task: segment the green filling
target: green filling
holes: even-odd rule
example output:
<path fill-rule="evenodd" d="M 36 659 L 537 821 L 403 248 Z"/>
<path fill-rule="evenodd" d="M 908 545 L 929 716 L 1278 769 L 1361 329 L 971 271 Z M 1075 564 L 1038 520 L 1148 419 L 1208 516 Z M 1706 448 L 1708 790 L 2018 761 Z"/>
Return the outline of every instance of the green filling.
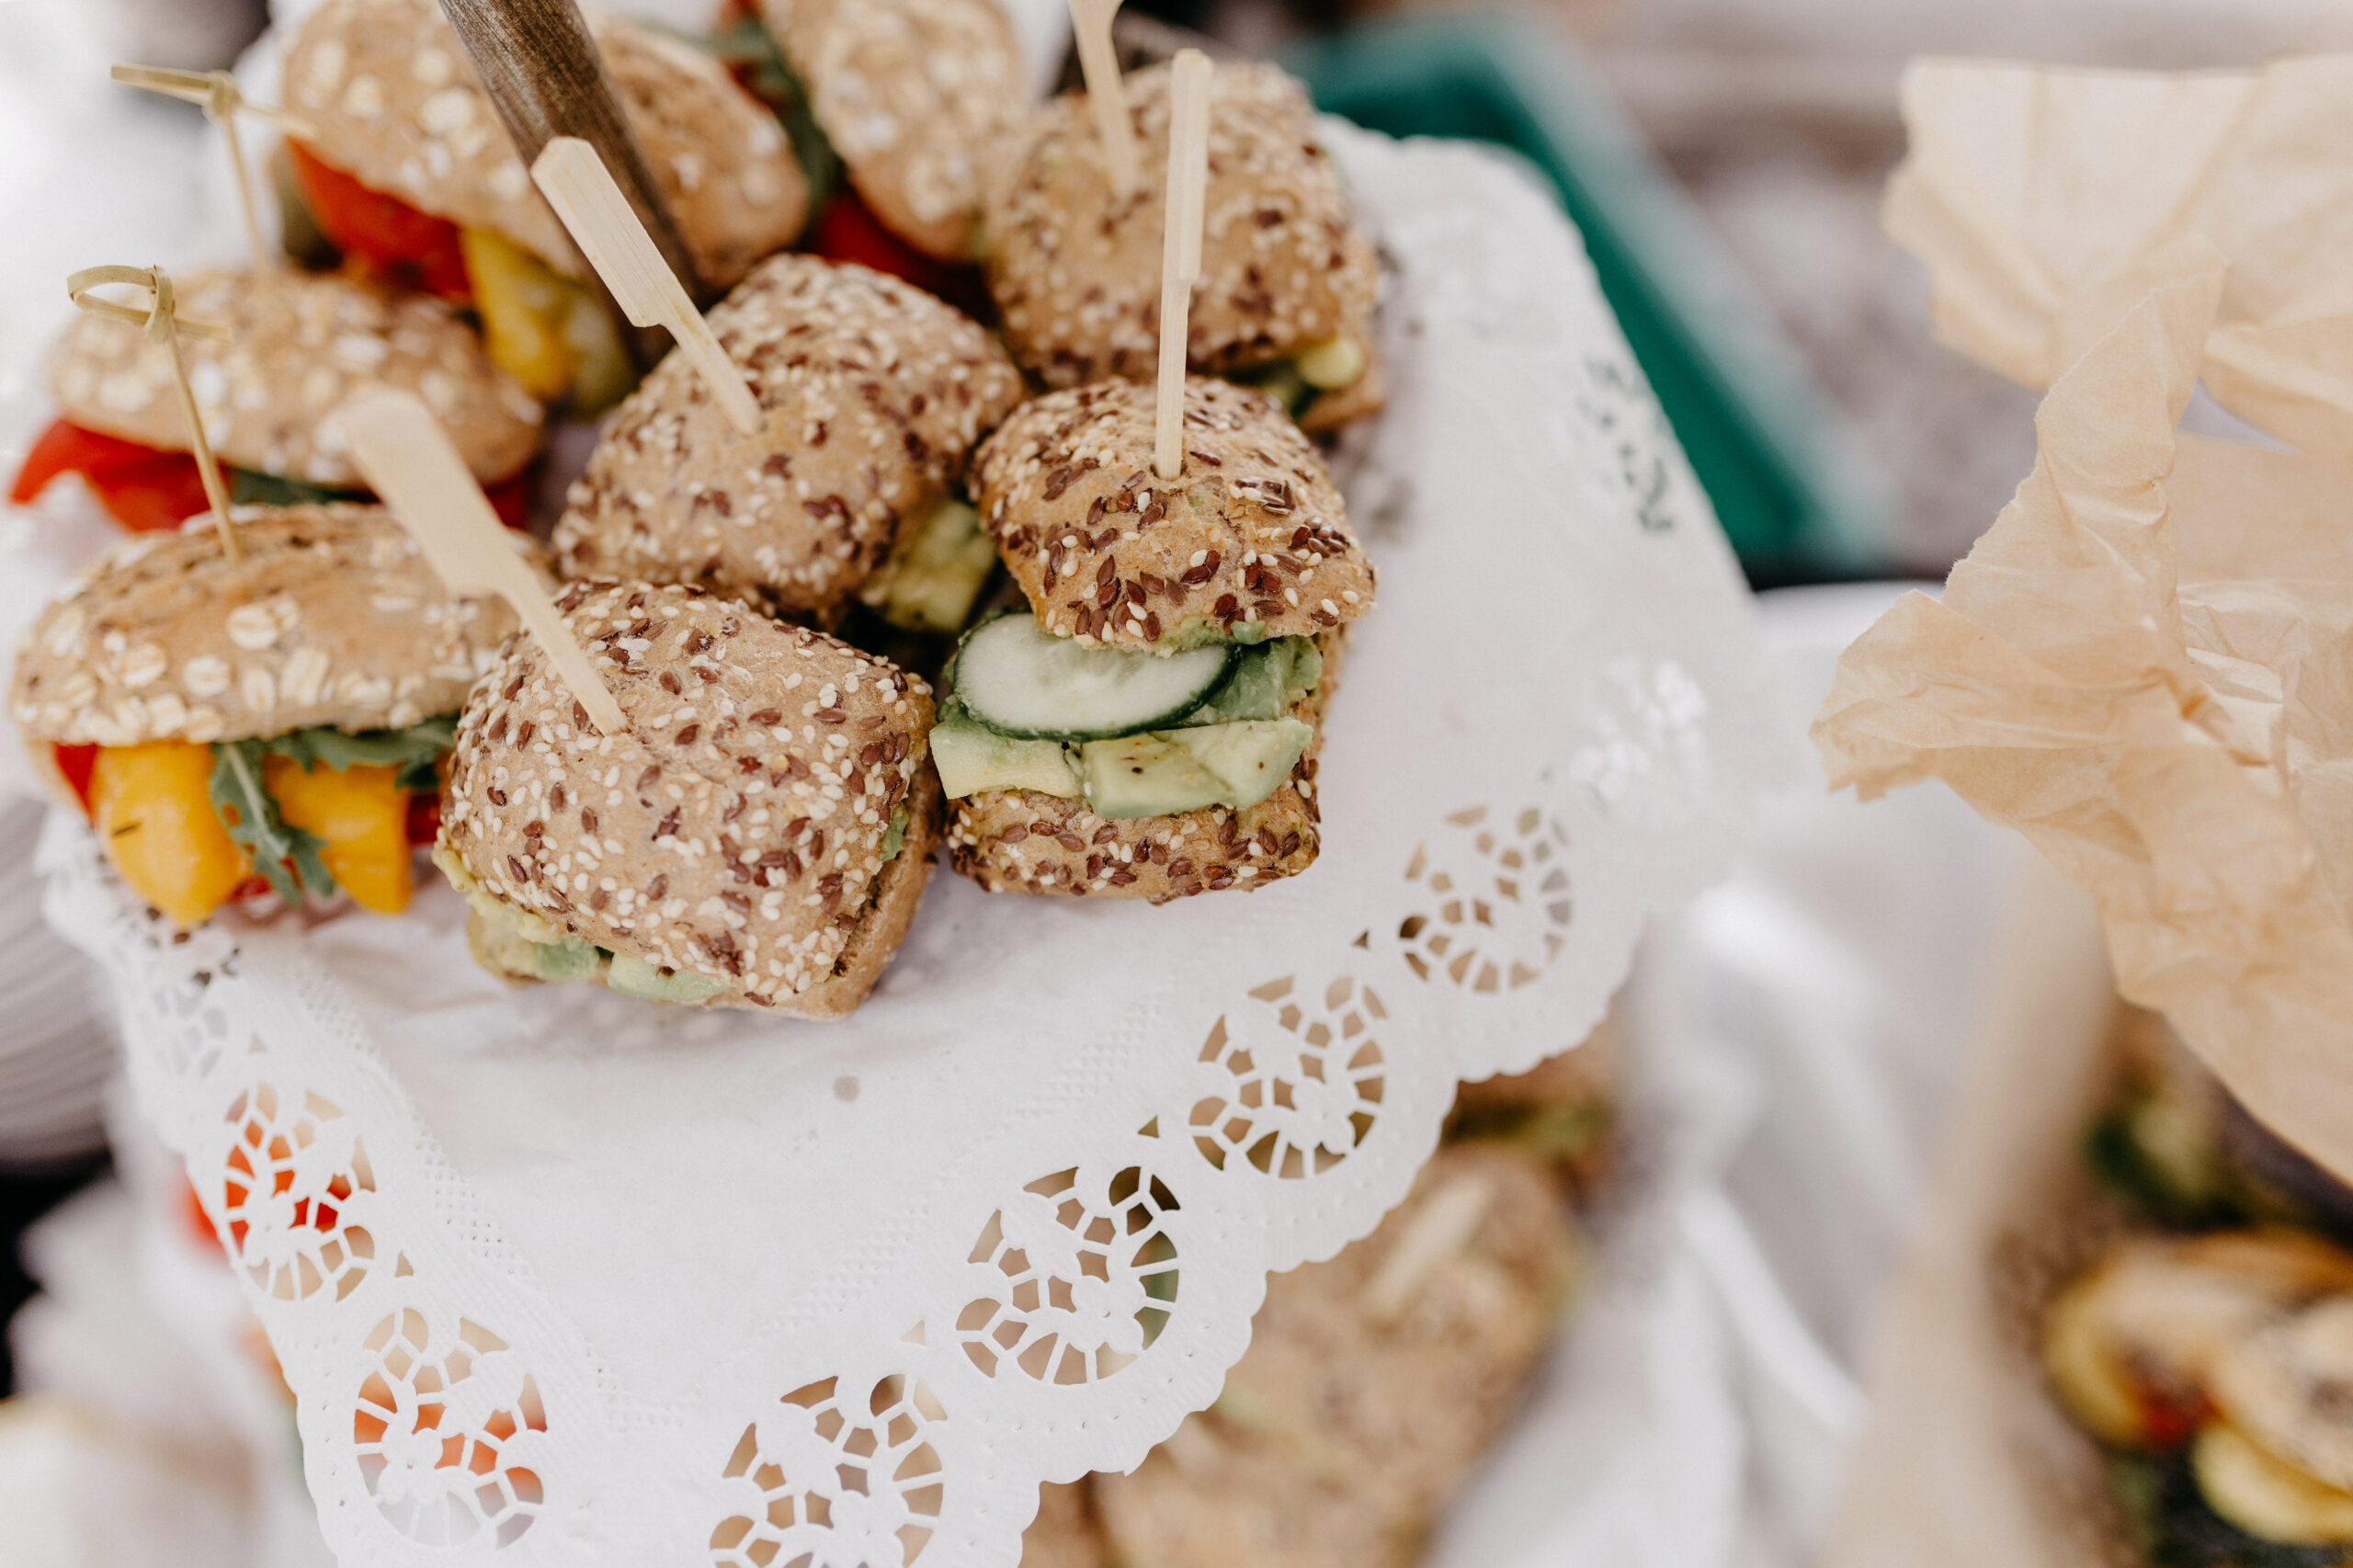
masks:
<path fill-rule="evenodd" d="M 814 117 L 811 97 L 775 38 L 757 17 L 746 15 L 709 37 L 678 31 L 673 34 L 713 54 L 745 88 L 765 103 L 781 123 L 809 186 L 811 213 L 821 210 L 841 178 L 843 164 Z"/>
<path fill-rule="evenodd" d="M 339 772 L 355 766 L 397 767 L 396 787 L 407 792 L 425 793 L 438 790 L 438 759 L 454 746 L 457 718 L 454 714 L 437 716 L 403 728 L 352 733 L 327 726 L 307 727 L 259 743 L 266 751 L 291 758 L 310 772 L 324 765 Z"/>
<path fill-rule="evenodd" d="M 880 858 L 882 864 L 887 865 L 897 858 L 904 847 L 905 829 L 909 817 L 908 802 L 903 800 L 894 810 L 880 846 Z"/>
<path fill-rule="evenodd" d="M 903 529 L 888 561 L 859 587 L 859 598 L 892 625 L 912 631 L 955 635 L 970 621 L 973 606 L 997 562 L 995 548 L 981 526 L 980 513 L 964 501 L 951 497 L 943 499 L 925 517 Z"/>
<path fill-rule="evenodd" d="M 613 954 L 604 974 L 604 983 L 616 994 L 654 1001 L 692 1005 L 711 999 L 726 990 L 723 983 L 710 977 L 691 971 L 665 970 L 633 955 Z"/>
<path fill-rule="evenodd" d="M 255 505 L 278 507 L 364 500 L 366 491 L 333 488 L 225 464 L 232 505 Z"/>
<path fill-rule="evenodd" d="M 331 898 L 336 887 L 319 855 L 324 842 L 306 831 L 287 825 L 262 782 L 263 758 L 271 748 L 271 743 L 246 740 L 216 744 L 208 790 L 214 810 L 233 842 L 247 854 L 254 869 L 287 905 L 301 905 L 306 897 Z"/>
<path fill-rule="evenodd" d="M 1279 403 L 1295 421 L 1324 393 L 1342 390 L 1359 380 L 1370 364 L 1365 349 L 1354 337 L 1345 335 L 1303 347 L 1292 356 L 1258 364 L 1230 373 L 1228 379 L 1256 388 Z"/>
<path fill-rule="evenodd" d="M 929 744 L 947 797 L 958 799 L 991 790 L 1026 790 L 1066 799 L 1085 799 L 1097 814 L 1110 820 L 1171 814 L 1219 805 L 1240 811 L 1267 798 L 1288 778 L 1314 734 L 1312 726 L 1290 716 L 1292 709 L 1320 683 L 1323 657 L 1312 639 L 1291 636 L 1254 642 L 1205 703 L 1176 726 L 1108 740 L 1073 743 L 1010 736 L 995 731 L 976 717 L 953 691 L 953 666 Z"/>

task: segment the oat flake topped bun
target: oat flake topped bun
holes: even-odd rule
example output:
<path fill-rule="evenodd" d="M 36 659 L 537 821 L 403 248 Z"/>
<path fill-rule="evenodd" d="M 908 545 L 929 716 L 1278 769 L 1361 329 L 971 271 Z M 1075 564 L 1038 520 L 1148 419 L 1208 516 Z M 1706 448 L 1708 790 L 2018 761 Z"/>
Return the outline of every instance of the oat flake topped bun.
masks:
<path fill-rule="evenodd" d="M 1164 64 L 1130 74 L 1126 88 L 1144 177 L 1125 202 L 1115 199 L 1086 95 L 1067 93 L 1044 109 L 1016 168 L 993 192 L 986 217 L 983 263 L 1015 358 L 1054 387 L 1115 377 L 1149 381 L 1155 373 L 1169 115 L 1169 70 Z M 1188 316 L 1188 356 L 1192 369 L 1222 373 L 1279 358 L 1347 333 L 1365 345 L 1379 278 L 1371 247 L 1353 225 L 1334 165 L 1316 142 L 1310 104 L 1301 85 L 1271 64 L 1220 62 L 1212 77 L 1202 267 Z"/>
<path fill-rule="evenodd" d="M 767 418 L 760 436 L 741 437 L 681 355 L 668 355 L 618 410 L 577 483 L 553 537 L 563 575 L 687 582 L 752 597 L 780 615 L 823 615 L 839 604 L 887 555 L 900 520 L 941 494 L 961 473 L 972 445 L 1012 409 L 1023 391 L 1018 374 L 993 337 L 949 305 L 893 278 L 857 266 L 791 254 L 772 258 L 710 313 L 709 322 L 732 359 L 745 369 Z"/>
<path fill-rule="evenodd" d="M 1151 387 L 1114 381 L 1049 394 L 1025 404 L 985 442 L 973 461 L 975 502 L 1009 570 L 1047 631 L 1113 646 L 1149 650 L 1212 625 L 1223 631 L 1260 623 L 1269 635 L 1315 635 L 1360 617 L 1374 602 L 1374 574 L 1346 519 L 1340 496 L 1313 446 L 1264 393 L 1199 376 L 1185 384 L 1185 473 L 1168 487 L 1153 476 L 1154 392 Z"/>
<path fill-rule="evenodd" d="M 167 738 L 203 742 L 267 737 L 318 724 L 355 731 L 404 726 L 457 709 L 515 622 L 503 603 L 453 598 L 392 515 L 378 506 L 340 506 L 241 509 L 236 526 L 241 559 L 231 562 L 209 517 L 176 532 L 131 535 L 101 556 L 36 619 L 17 653 L 10 712 L 29 741 L 119 746 Z"/>
<path fill-rule="evenodd" d="M 765 0 L 768 23 L 810 92 L 813 116 L 840 156 L 857 191 L 884 225 L 910 244 L 935 257 L 954 261 L 970 256 L 990 162 L 1018 131 L 1031 107 L 1025 71 L 1010 20 L 995 0 Z"/>
<path fill-rule="evenodd" d="M 327 0 L 303 20 L 289 50 L 284 71 L 289 101 L 315 132 L 311 150 L 362 184 L 459 224 L 498 231 L 574 277 L 586 268 L 557 218 L 534 187 L 454 30 L 434 0 Z M 775 117 L 706 53 L 621 17 L 591 12 L 589 28 L 651 170 L 708 285 L 730 288 L 760 258 L 790 243 L 807 219 L 807 182 Z"/>
<path fill-rule="evenodd" d="M 229 328 L 229 343 L 185 335 L 179 347 L 208 436 L 222 461 L 265 473 L 334 488 L 362 486 L 334 411 L 347 397 L 364 388 L 391 387 L 413 392 L 428 404 L 477 478 L 487 483 L 507 477 L 526 465 L 540 446 L 541 406 L 489 361 L 476 335 L 449 304 L 424 295 L 397 293 L 289 267 L 263 278 L 245 271 L 201 269 L 174 279 L 179 313 Z M 165 348 L 147 342 L 136 324 L 78 312 L 51 350 L 48 382 L 64 417 L 79 426 L 167 451 L 189 449 L 183 414 Z"/>
<path fill-rule="evenodd" d="M 528 636 L 511 638 L 463 712 L 445 794 L 440 848 L 457 857 L 482 893 L 594 946 L 724 985 L 709 1002 L 816 1017 L 840 1017 L 862 1001 L 904 930 L 927 873 L 938 812 L 937 781 L 926 765 L 933 704 L 926 683 L 816 631 L 783 625 L 693 588 L 575 582 L 558 601 L 628 719 L 626 734 L 599 736 Z M 881 850 L 894 811 L 908 805 L 901 851 L 886 863 Z"/>

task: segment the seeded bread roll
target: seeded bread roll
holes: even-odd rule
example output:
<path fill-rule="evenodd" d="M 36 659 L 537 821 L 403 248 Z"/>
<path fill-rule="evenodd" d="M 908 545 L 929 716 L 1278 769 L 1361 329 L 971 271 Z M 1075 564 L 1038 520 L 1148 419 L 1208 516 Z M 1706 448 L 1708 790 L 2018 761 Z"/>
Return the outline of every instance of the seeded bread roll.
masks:
<path fill-rule="evenodd" d="M 1126 94 L 1139 140 L 1142 178 L 1127 199 L 1115 199 L 1086 96 L 1068 93 L 1043 110 L 1017 165 L 994 187 L 985 220 L 983 265 L 1016 358 L 1051 386 L 1067 387 L 1111 377 L 1148 381 L 1155 375 L 1169 117 L 1168 66 L 1131 74 Z M 1301 85 L 1271 64 L 1220 62 L 1212 81 L 1201 278 L 1193 293 L 1186 347 L 1193 369 L 1222 373 L 1277 359 L 1345 334 L 1365 345 L 1379 278 L 1372 247 L 1354 227 L 1334 165 L 1316 142 L 1311 105 Z"/>
<path fill-rule="evenodd" d="M 994 0 L 765 0 L 767 22 L 809 92 L 813 116 L 840 157 L 852 185 L 882 223 L 909 244 L 937 258 L 958 262 L 971 256 L 990 164 L 1020 129 L 1031 105 L 1024 67 L 1010 20 Z"/>
<path fill-rule="evenodd" d="M 1377 1231 L 1329 1260 L 1271 1277 L 1244 1358 L 1228 1372 L 1219 1407 L 1192 1416 L 1131 1475 L 1097 1474 L 1091 1484 L 1116 1559 L 1172 1568 L 1269 1568 L 1411 1562 L 1417 1542 L 1524 1398 L 1534 1361 L 1552 1339 L 1574 1266 L 1575 1245 L 1568 1210 L 1534 1156 L 1489 1144 L 1440 1150 Z"/>
<path fill-rule="evenodd" d="M 723 985 L 708 1005 L 763 1008 L 803 1017 L 839 1017 L 861 1002 L 904 931 L 927 874 L 938 809 L 936 779 L 926 764 L 933 700 L 926 684 L 816 631 L 782 625 L 695 588 L 575 582 L 558 601 L 629 722 L 624 735 L 597 735 L 531 638 L 511 638 L 462 713 L 446 789 L 439 847 L 457 858 L 482 893 L 594 946 Z M 886 864 L 881 849 L 895 810 L 908 805 L 902 851 Z"/>
<path fill-rule="evenodd" d="M 710 325 L 732 359 L 745 369 L 767 417 L 755 437 L 739 435 L 682 355 L 668 355 L 620 406 L 572 491 L 553 537 L 563 574 L 689 583 L 749 597 L 781 616 L 825 616 L 885 559 L 901 519 L 917 515 L 961 474 L 972 446 L 1010 411 L 1022 394 L 1020 378 L 1001 348 L 979 325 L 926 292 L 863 267 L 795 255 L 773 257 L 709 314 Z"/>
<path fill-rule="evenodd" d="M 972 481 L 983 517 L 1011 574 L 1048 631 L 1117 647 L 1151 650 L 1167 638 L 1179 646 L 1202 629 L 1263 625 L 1270 635 L 1313 635 L 1359 618 L 1374 602 L 1374 573 L 1348 527 L 1340 497 L 1316 451 L 1271 399 L 1247 388 L 1197 376 L 1185 386 L 1185 472 L 1172 490 L 1153 474 L 1154 392 L 1150 387 L 1113 381 L 1046 395 L 1023 405 L 975 456 Z"/>
<path fill-rule="evenodd" d="M 313 152 L 361 183 L 458 224 L 502 233 L 571 276 L 586 277 L 585 264 L 529 178 L 458 38 L 435 0 L 327 0 L 303 20 L 288 51 L 285 68 L 289 107 L 299 111 Z M 773 113 L 737 85 L 715 58 L 622 17 L 592 12 L 588 25 L 618 97 L 681 234 L 707 284 L 723 290 L 798 234 L 809 212 L 807 182 Z"/>
<path fill-rule="evenodd" d="M 458 709 L 515 622 L 502 601 L 452 598 L 407 534 L 383 508 L 354 506 L 241 509 L 236 534 L 241 559 L 231 562 L 209 517 L 176 532 L 135 534 L 105 553 L 37 618 L 17 653 L 10 710 L 29 742 L 119 746 L 167 738 L 206 742 L 267 737 L 317 724 L 354 731 L 398 727 Z"/>
<path fill-rule="evenodd" d="M 946 839 L 952 867 L 988 891 L 1145 899 L 1155 903 L 1209 892 L 1250 891 L 1306 870 L 1320 851 L 1320 811 L 1315 796 L 1324 710 L 1337 687 L 1345 631 L 1324 633 L 1316 640 L 1323 665 L 1318 686 L 1292 706 L 1291 714 L 1315 731 L 1288 780 L 1262 801 L 1239 812 L 1220 806 L 1152 817 L 1104 819 L 1083 801 L 1026 790 L 987 790 L 949 801 Z"/>
<path fill-rule="evenodd" d="M 363 488 L 335 412 L 347 397 L 364 388 L 391 387 L 413 392 L 428 404 L 477 478 L 486 483 L 508 477 L 529 462 L 540 445 L 543 410 L 521 387 L 491 364 L 478 337 L 449 303 L 426 296 L 389 292 L 337 277 L 283 269 L 267 276 L 208 268 L 174 278 L 178 314 L 229 328 L 230 342 L 184 335 L 179 348 L 209 439 L 222 462 L 330 488 Z M 185 417 L 165 351 L 133 324 L 77 312 L 50 352 L 47 381 L 65 418 L 79 426 L 164 450 L 189 450 Z"/>

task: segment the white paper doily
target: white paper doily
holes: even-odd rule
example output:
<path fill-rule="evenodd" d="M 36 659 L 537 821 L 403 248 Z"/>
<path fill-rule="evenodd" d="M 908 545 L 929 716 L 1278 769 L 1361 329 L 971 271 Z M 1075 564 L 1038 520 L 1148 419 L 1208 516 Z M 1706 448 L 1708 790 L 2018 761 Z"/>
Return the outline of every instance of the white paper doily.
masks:
<path fill-rule="evenodd" d="M 1432 1146 L 1455 1081 L 1523 1067 L 1583 1038 L 1624 972 L 1645 918 L 1717 876 L 1758 783 L 1785 776 L 1773 681 L 1731 557 L 1557 208 L 1514 165 L 1461 144 L 1393 142 L 1334 124 L 1326 131 L 1392 272 L 1381 331 L 1393 402 L 1342 476 L 1381 576 L 1379 607 L 1353 636 L 1323 759 L 1324 854 L 1300 880 L 1164 906 L 986 895 L 944 870 L 874 1000 L 844 1024 L 803 1025 L 663 1009 L 575 987 L 506 992 L 465 959 L 456 895 L 435 883 L 408 915 L 259 927 L 230 918 L 178 939 L 134 908 L 79 823 L 58 816 L 44 848 L 53 921 L 106 964 L 120 994 L 136 1089 L 236 1252 L 297 1398 L 311 1487 L 344 1563 L 1013 1564 L 1039 1482 L 1130 1466 L 1219 1390 L 1272 1271 L 1328 1256 L 1374 1225 Z"/>

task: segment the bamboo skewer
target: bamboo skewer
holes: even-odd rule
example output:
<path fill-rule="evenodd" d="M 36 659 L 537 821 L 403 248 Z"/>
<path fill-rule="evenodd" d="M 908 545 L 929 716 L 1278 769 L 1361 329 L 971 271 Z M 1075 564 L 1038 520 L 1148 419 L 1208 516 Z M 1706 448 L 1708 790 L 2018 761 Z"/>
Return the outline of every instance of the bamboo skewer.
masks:
<path fill-rule="evenodd" d="M 1213 66 L 1199 50 L 1179 51 L 1172 64 L 1170 128 L 1155 413 L 1154 473 L 1163 481 L 1175 481 L 1183 472 L 1182 419 L 1188 358 L 1190 294 L 1200 272 L 1206 188 L 1209 99 Z"/>
<path fill-rule="evenodd" d="M 596 729 L 607 737 L 621 734 L 627 725 L 619 705 L 534 573 L 517 549 L 445 431 L 419 400 L 406 392 L 387 389 L 368 392 L 345 403 L 336 414 L 349 439 L 354 460 L 371 488 L 415 540 L 451 594 L 465 596 L 496 595 L 506 600 L 536 640 Z"/>
<path fill-rule="evenodd" d="M 664 326 L 699 372 L 739 434 L 756 437 L 765 426 L 759 406 L 741 368 L 729 358 L 682 283 L 669 267 L 595 149 L 585 140 L 564 135 L 551 139 L 530 167 L 533 178 L 630 321 L 638 327 Z"/>
<path fill-rule="evenodd" d="M 239 112 L 252 112 L 278 121 L 299 133 L 308 127 L 280 110 L 244 99 L 233 75 L 227 71 L 199 73 L 163 67 L 119 63 L 109 69 L 112 80 L 203 107 L 208 119 L 221 130 L 226 146 L 250 252 L 256 275 L 267 275 L 278 263 L 262 233 L 249 168 L 244 158 L 237 121 Z"/>
<path fill-rule="evenodd" d="M 1075 42 L 1113 192 L 1122 201 L 1133 194 L 1141 181 L 1140 157 L 1124 95 L 1122 80 L 1111 36 L 1111 24 L 1122 0 L 1069 0 Z"/>
<path fill-rule="evenodd" d="M 74 305 L 94 315 L 140 325 L 148 341 L 164 347 L 178 396 L 200 480 L 222 537 L 224 557 L 234 562 L 240 556 L 231 509 L 230 497 L 210 443 L 177 343 L 180 334 L 219 341 L 230 340 L 228 329 L 211 323 L 176 319 L 175 291 L 169 275 L 161 267 L 139 268 L 123 266 L 99 266 L 75 270 L 65 282 Z M 128 285 L 147 290 L 151 302 L 144 310 L 100 296 L 92 291 L 107 285 Z"/>

